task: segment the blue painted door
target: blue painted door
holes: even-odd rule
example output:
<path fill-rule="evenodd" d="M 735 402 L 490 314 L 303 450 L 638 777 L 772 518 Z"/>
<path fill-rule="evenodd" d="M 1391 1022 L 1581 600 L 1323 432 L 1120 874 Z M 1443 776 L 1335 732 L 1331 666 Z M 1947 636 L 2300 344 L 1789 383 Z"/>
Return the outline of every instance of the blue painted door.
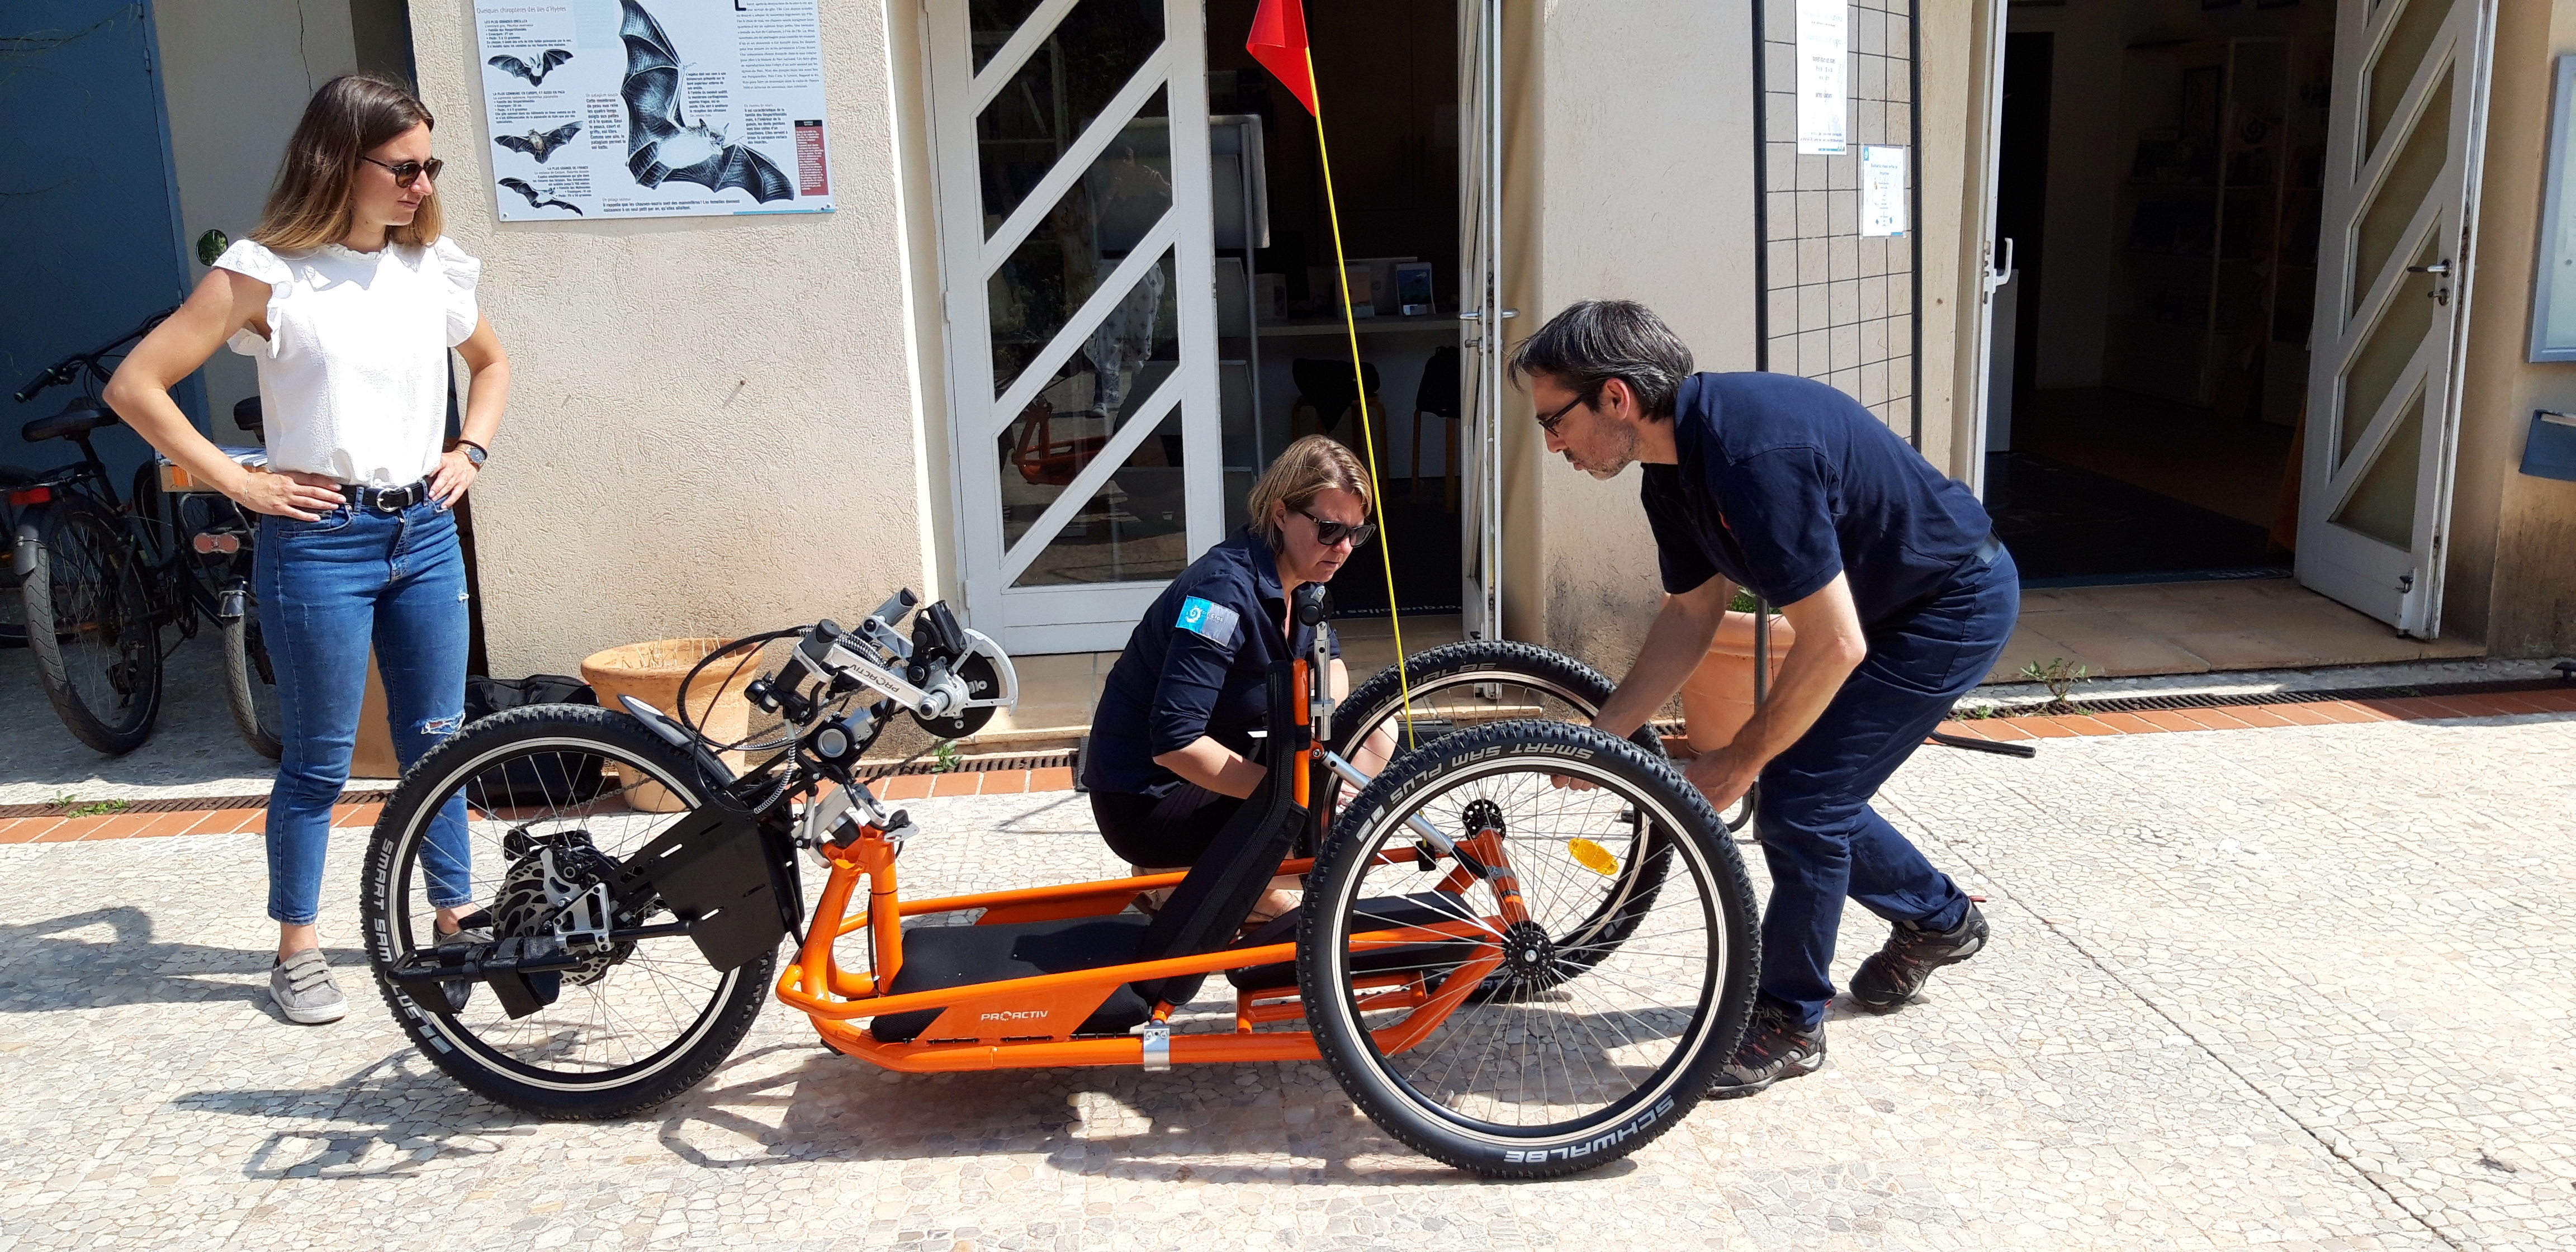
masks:
<path fill-rule="evenodd" d="M 122 0 L 10 0 L 0 7 L 0 153 L 0 461 L 32 468 L 60 464 L 76 456 L 66 444 L 26 445 L 17 434 L 23 422 L 60 411 L 70 394 L 60 387 L 23 406 L 7 398 L 38 371 L 68 353 L 94 348 L 184 297 L 191 276 L 180 228 L 149 4 Z M 120 429 L 101 433 L 99 449 L 123 474 L 145 451 L 139 438 Z M 205 422 L 203 385 L 194 377 L 173 393 L 202 428 Z"/>

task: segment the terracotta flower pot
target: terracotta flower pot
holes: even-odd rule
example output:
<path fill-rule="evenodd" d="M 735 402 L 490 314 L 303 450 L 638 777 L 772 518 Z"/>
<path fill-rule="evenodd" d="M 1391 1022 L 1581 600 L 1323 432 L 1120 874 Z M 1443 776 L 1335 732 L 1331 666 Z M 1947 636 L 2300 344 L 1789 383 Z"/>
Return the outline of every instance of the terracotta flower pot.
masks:
<path fill-rule="evenodd" d="M 628 694 L 660 711 L 679 716 L 680 686 L 692 667 L 729 641 L 716 638 L 691 638 L 634 643 L 596 653 L 580 662 L 581 675 L 595 690 L 601 707 L 623 712 L 617 697 Z M 709 667 L 690 688 L 688 716 L 711 740 L 734 743 L 748 736 L 751 707 L 741 691 L 759 674 L 751 663 L 736 668 L 734 657 Z M 677 798 L 661 786 L 625 776 L 621 768 L 619 779 L 630 787 L 624 796 L 629 807 L 650 812 L 672 812 L 682 807 Z M 724 753 L 719 756 L 737 773 L 747 767 L 742 753 Z"/>
<path fill-rule="evenodd" d="M 1686 736 L 1694 752 L 1704 753 L 1725 747 L 1754 715 L 1755 615 L 1741 612 L 1727 612 L 1704 660 L 1685 683 L 1682 691 Z M 1774 616 L 1771 620 L 1769 658 L 1771 674 L 1775 679 L 1789 646 L 1794 642 L 1794 632 L 1784 617 Z"/>

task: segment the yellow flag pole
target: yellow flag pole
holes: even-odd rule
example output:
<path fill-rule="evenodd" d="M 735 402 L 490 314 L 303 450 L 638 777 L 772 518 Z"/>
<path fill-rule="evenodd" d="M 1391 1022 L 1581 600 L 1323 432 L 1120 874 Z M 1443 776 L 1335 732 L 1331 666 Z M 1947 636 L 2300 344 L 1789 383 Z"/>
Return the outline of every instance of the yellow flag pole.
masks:
<path fill-rule="evenodd" d="M 1396 652 L 1404 733 L 1397 738 L 1402 749 L 1413 745 L 1409 675 L 1392 570 L 1393 547 L 1385 494 L 1381 488 L 1368 407 L 1369 396 L 1359 351 L 1344 248 L 1320 108 L 1320 89 L 1315 80 L 1310 46 L 1303 50 L 1314 115 L 1343 313 L 1354 372 L 1354 383 L 1372 497 L 1377 507 L 1381 544 L 1381 563 L 1385 577 Z"/>

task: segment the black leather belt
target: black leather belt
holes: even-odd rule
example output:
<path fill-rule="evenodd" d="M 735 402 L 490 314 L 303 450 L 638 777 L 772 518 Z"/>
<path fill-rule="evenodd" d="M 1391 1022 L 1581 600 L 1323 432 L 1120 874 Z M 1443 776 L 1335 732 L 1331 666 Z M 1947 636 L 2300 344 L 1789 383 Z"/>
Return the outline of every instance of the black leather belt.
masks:
<path fill-rule="evenodd" d="M 402 487 L 392 488 L 376 488 L 353 484 L 343 484 L 341 491 L 344 498 L 352 508 L 391 513 L 399 513 L 431 498 L 429 485 L 425 479 Z"/>

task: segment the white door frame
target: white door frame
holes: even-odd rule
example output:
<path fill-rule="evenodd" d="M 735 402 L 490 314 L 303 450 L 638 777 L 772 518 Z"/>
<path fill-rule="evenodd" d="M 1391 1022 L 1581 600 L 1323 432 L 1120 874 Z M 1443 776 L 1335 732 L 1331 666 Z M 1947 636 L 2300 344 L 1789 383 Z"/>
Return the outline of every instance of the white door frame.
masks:
<path fill-rule="evenodd" d="M 2009 252 L 1998 258 L 1993 237 L 1998 216 L 2000 135 L 2008 12 L 2006 0 L 1983 0 L 1978 9 L 1984 36 L 1982 139 L 1972 171 L 1976 210 L 1971 226 L 1976 258 L 1969 280 L 1974 284 L 1968 383 L 1965 396 L 1969 410 L 1964 443 L 1953 451 L 1952 458 L 1963 470 L 1960 481 L 1982 501 L 1984 497 L 1995 293 L 2012 277 L 2013 262 Z"/>
<path fill-rule="evenodd" d="M 1517 314 L 1502 307 L 1502 0 L 1458 0 L 1456 29 L 1459 63 L 1461 281 L 1460 285 L 1461 455 L 1461 581 L 1462 631 L 1466 638 L 1501 639 L 1501 417 L 1504 396 L 1505 320 Z"/>
<path fill-rule="evenodd" d="M 2337 29 L 2308 408 L 2301 481 L 2296 571 L 2302 584 L 2396 626 L 2400 633 L 2428 639 L 2439 635 L 2474 259 L 2474 223 L 2478 205 L 2492 54 L 2495 0 L 2377 0 L 2341 0 Z M 2448 79 L 2451 98 L 2445 162 L 2377 274 L 2354 274 L 2354 234 L 2360 214 L 2384 185 L 2425 109 L 2436 84 Z M 2350 500 L 2420 395 L 2423 413 L 2411 542 L 2403 551 L 2329 520 Z M 2346 455 L 2341 454 L 2345 381 L 2360 349 L 2399 301 L 2418 300 L 2445 283 L 2448 298 Z M 2426 4 L 2446 4 L 2450 10 L 2402 92 L 2374 152 L 2365 152 L 2366 75 L 2410 8 Z M 2437 276 L 2408 271 L 2426 255 L 2448 268 Z"/>
<path fill-rule="evenodd" d="M 1165 41 L 988 239 L 984 228 L 976 119 L 1075 6 L 1075 0 L 1044 0 L 980 71 L 974 69 L 966 0 L 928 0 L 926 29 L 931 129 L 962 600 L 970 623 L 1016 653 L 1116 650 L 1165 584 L 1164 580 L 1016 588 L 1009 585 L 1145 437 L 1175 420 L 1182 436 L 1186 550 L 1193 558 L 1218 542 L 1224 529 L 1214 284 L 1212 189 L 1206 100 L 1204 10 L 1198 0 L 1164 0 Z M 1163 90 L 1171 128 L 1172 206 L 1001 395 L 995 395 L 988 279 L 1159 87 Z M 996 441 L 1052 373 L 1118 305 L 1120 297 L 1168 248 L 1173 253 L 1180 365 L 1151 395 L 1132 401 L 1126 422 L 1016 543 L 1005 544 Z"/>

